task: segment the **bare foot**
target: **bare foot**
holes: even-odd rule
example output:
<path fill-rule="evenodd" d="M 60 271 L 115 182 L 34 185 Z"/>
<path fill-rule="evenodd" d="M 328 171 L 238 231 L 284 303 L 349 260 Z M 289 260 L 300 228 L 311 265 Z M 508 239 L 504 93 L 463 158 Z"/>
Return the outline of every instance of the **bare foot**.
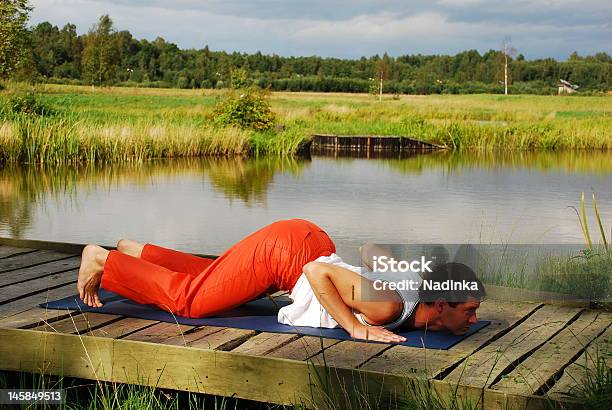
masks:
<path fill-rule="evenodd" d="M 117 244 L 117 250 L 121 252 L 140 259 L 144 245 L 132 240 L 126 239 L 120 239 Z"/>
<path fill-rule="evenodd" d="M 88 245 L 83 249 L 81 263 L 78 275 L 77 288 L 81 299 L 90 307 L 103 307 L 99 298 L 98 291 L 100 284 L 105 262 L 109 252 L 100 246 L 94 245 Z"/>

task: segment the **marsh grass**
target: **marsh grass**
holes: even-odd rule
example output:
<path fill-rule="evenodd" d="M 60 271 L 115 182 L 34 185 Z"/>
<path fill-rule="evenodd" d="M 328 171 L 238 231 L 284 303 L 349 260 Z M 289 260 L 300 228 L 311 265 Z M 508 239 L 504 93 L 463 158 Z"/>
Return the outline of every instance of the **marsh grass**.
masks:
<path fill-rule="evenodd" d="M 546 261 L 544 272 L 539 271 L 538 275 L 543 281 L 543 287 L 547 290 L 554 289 L 563 293 L 569 293 L 595 302 L 611 301 L 610 287 L 612 283 L 612 251 L 609 247 L 605 229 L 599 211 L 595 194 L 592 192 L 592 205 L 599 236 L 599 243 L 594 243 L 587 218 L 585 195 L 583 191 L 581 198 L 581 208 L 580 212 L 574 207 L 584 236 L 586 248 L 578 255 L 565 259 Z"/>
<path fill-rule="evenodd" d="M 585 249 L 563 254 L 552 252 L 550 248 L 542 255 L 536 246 L 519 248 L 519 252 L 505 252 L 512 246 L 502 246 L 500 251 L 479 262 L 478 271 L 484 283 L 515 288 L 558 293 L 581 300 L 589 301 L 594 306 L 612 301 L 612 250 L 609 245 L 605 227 L 600 215 L 595 195 L 592 193 L 592 204 L 596 227 L 599 237 L 594 239 L 587 218 L 585 196 L 582 192 L 580 210 L 570 206 L 576 213 L 585 240 Z M 535 256 L 535 262 L 531 261 Z"/>
<path fill-rule="evenodd" d="M 588 250 L 562 255 L 551 253 L 541 255 L 531 254 L 526 248 L 522 256 L 516 252 L 495 254 L 493 262 L 486 262 L 483 268 L 478 269 L 479 276 L 485 284 L 502 286 L 517 289 L 517 300 L 520 300 L 520 289 L 555 293 L 578 300 L 588 301 L 592 303 L 607 302 L 611 300 L 610 288 L 612 284 L 612 254 L 601 247 L 592 250 Z"/>
<path fill-rule="evenodd" d="M 612 341 L 608 340 L 602 344 L 597 346 L 594 353 L 585 355 L 585 363 L 576 362 L 581 368 L 583 372 L 584 378 L 571 389 L 568 396 L 578 400 L 584 404 L 585 408 L 597 410 L 608 409 L 612 398 L 612 368 L 610 365 L 612 352 L 611 348 Z"/>
<path fill-rule="evenodd" d="M 457 150 L 489 151 L 494 150 L 612 149 L 609 131 L 612 120 L 612 99 L 605 97 L 572 97 L 474 95 L 470 96 L 402 96 L 397 100 L 387 99 L 379 102 L 365 94 L 275 93 L 271 95 L 272 109 L 284 131 L 240 131 L 215 125 L 214 108 L 220 94 L 216 91 L 125 88 L 97 88 L 73 86 L 41 85 L 29 88 L 21 84 L 9 84 L 8 89 L 0 93 L 0 106 L 5 107 L 14 93 L 26 90 L 35 92 L 42 105 L 54 110 L 57 115 L 42 119 L 12 114 L 1 119 L 0 161 L 42 162 L 105 161 L 140 161 L 144 158 L 219 155 L 267 154 L 276 155 L 295 155 L 314 133 L 373 135 L 401 135 L 410 136 Z"/>
<path fill-rule="evenodd" d="M 75 120 L 74 116 L 64 116 L 57 118 L 20 116 L 14 116 L 10 122 L 4 122 L 0 128 L 0 162 L 6 163 L 17 162 L 35 164 L 54 163 L 74 164 L 85 162 L 142 161 L 146 159 L 230 155 L 246 155 L 249 150 L 249 132 L 231 127 L 218 128 L 210 127 L 198 127 L 192 124 L 172 126 L 138 121 L 132 124 L 118 124 L 86 123 Z"/>
<path fill-rule="evenodd" d="M 541 290 L 573 295 L 579 298 L 597 302 L 611 300 L 610 289 L 612 278 L 612 254 L 603 248 L 598 250 L 586 250 L 577 255 L 566 258 L 550 258 L 537 266 L 535 275 L 539 283 L 537 287 Z"/>

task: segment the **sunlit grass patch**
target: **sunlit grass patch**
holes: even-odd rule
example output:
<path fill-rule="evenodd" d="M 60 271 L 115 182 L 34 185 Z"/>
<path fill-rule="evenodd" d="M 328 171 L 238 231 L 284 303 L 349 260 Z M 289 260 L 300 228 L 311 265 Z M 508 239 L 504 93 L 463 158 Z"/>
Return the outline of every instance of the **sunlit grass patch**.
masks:
<path fill-rule="evenodd" d="M 28 160 L 56 161 L 62 156 L 60 147 L 75 146 L 96 155 L 76 155 L 79 161 L 94 157 L 112 161 L 172 156 L 255 154 L 294 155 L 313 134 L 380 135 L 406 136 L 441 145 L 454 150 L 490 151 L 499 150 L 533 150 L 612 149 L 612 140 L 609 133 L 612 123 L 612 100 L 605 97 L 564 98 L 553 96 L 445 95 L 417 96 L 402 96 L 397 101 L 386 95 L 382 102 L 366 94 L 330 93 L 271 93 L 271 104 L 279 128 L 264 132 L 254 131 L 245 133 L 246 141 L 236 144 L 235 132 L 215 125 L 215 106 L 222 94 L 220 90 L 187 90 L 128 88 L 96 88 L 77 86 L 8 84 L 8 89 L 0 93 L 0 106 L 5 106 L 12 93 L 34 91 L 41 103 L 52 108 L 56 114 L 53 118 L 27 120 L 12 114 L 0 120 L 4 131 L 22 140 L 21 144 L 0 146 L 1 160 Z M 98 155 L 102 129 L 113 130 L 105 133 L 105 141 L 115 148 L 104 148 L 105 155 Z M 31 148 L 34 141 L 46 141 L 45 152 L 55 152 L 54 155 L 38 155 L 43 151 Z M 74 151 L 64 151 L 66 161 L 74 161 Z M 131 151 L 124 146 L 128 143 L 136 144 Z M 184 138 L 198 139 L 188 144 Z M 153 134 L 154 141 L 146 141 Z M 15 153 L 19 146 L 24 151 Z"/>
<path fill-rule="evenodd" d="M 603 111 L 560 111 L 556 113 L 556 117 L 561 118 L 576 118 L 580 119 L 587 118 L 591 118 L 608 117 L 612 116 L 612 113 Z"/>

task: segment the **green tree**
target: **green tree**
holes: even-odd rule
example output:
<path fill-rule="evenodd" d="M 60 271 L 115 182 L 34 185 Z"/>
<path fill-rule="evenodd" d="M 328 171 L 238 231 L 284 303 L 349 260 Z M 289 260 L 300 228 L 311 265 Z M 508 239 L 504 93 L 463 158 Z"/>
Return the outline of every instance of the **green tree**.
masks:
<path fill-rule="evenodd" d="M 56 66 L 53 75 L 57 77 L 77 78 L 81 78 L 81 59 L 83 48 L 82 38 L 77 35 L 75 24 L 67 24 L 60 30 L 57 45 L 59 55 L 58 66 Z"/>
<path fill-rule="evenodd" d="M 102 15 L 97 23 L 92 27 L 85 39 L 85 43 L 82 61 L 85 77 L 92 84 L 96 84 L 100 85 L 109 83 L 114 79 L 119 62 L 119 53 L 117 45 L 115 32 L 112 21 L 108 15 Z"/>
<path fill-rule="evenodd" d="M 375 67 L 376 77 L 375 77 L 379 87 L 379 101 L 382 101 L 383 87 L 383 81 L 391 78 L 391 68 L 390 59 L 386 52 L 383 57 L 377 61 Z"/>
<path fill-rule="evenodd" d="M 236 68 L 231 71 L 231 76 L 230 87 L 233 89 L 239 89 L 247 87 L 248 77 L 248 71 L 244 68 Z"/>
<path fill-rule="evenodd" d="M 0 3 L 0 79 L 8 78 L 15 68 L 23 62 L 26 55 L 28 41 L 27 40 L 28 33 L 26 26 L 29 17 L 29 13 L 32 9 L 27 0 L 2 0 Z"/>

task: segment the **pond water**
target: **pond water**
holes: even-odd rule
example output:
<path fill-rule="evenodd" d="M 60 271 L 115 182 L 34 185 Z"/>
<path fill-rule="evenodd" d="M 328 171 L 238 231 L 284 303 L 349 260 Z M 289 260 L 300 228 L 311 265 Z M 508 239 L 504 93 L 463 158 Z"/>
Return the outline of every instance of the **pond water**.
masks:
<path fill-rule="evenodd" d="M 217 254 L 256 229 L 279 219 L 306 218 L 323 227 L 337 243 L 340 254 L 351 260 L 356 247 L 367 242 L 394 243 L 583 243 L 583 238 L 577 216 L 571 206 L 579 208 L 581 192 L 587 192 L 587 207 L 592 236 L 599 237 L 590 201 L 591 191 L 596 193 L 600 212 L 609 238 L 612 221 L 612 152 L 575 151 L 547 153 L 441 153 L 389 159 L 339 158 L 320 156 L 297 159 L 261 158 L 257 159 L 221 158 L 152 161 L 141 164 L 104 166 L 54 167 L 15 166 L 0 168 L 0 236 L 65 242 L 114 244 L 121 236 L 192 252 Z"/>

